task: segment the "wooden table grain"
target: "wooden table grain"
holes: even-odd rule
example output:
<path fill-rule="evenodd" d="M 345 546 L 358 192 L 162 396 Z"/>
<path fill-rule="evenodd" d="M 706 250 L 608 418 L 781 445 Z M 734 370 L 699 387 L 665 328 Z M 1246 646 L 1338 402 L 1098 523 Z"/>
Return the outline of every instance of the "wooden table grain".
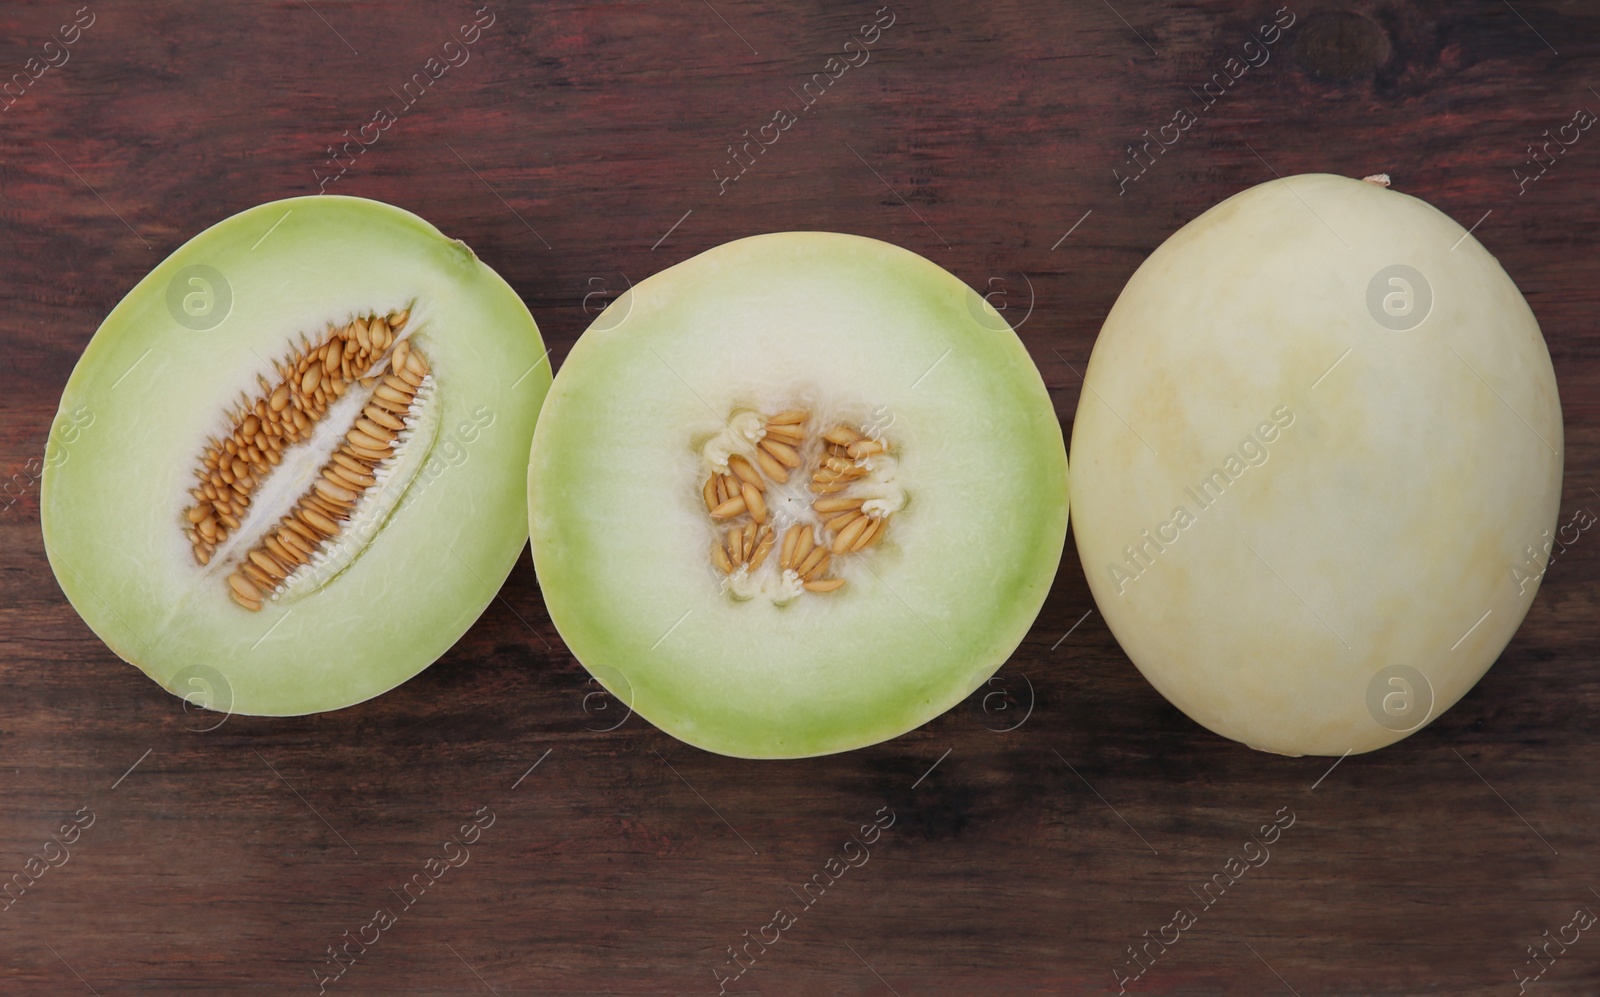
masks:
<path fill-rule="evenodd" d="M 39 535 L 37 469 L 62 385 L 102 316 L 159 260 L 200 229 L 260 201 L 324 190 L 398 203 L 467 242 L 525 298 L 559 363 L 599 308 L 632 282 L 720 243 L 757 232 L 828 228 L 886 239 L 922 253 L 1007 306 L 1069 431 L 1097 327 L 1132 271 L 1165 237 L 1219 199 L 1281 174 L 1381 172 L 1469 227 L 1523 288 L 1548 340 L 1565 408 L 1567 451 L 1561 519 L 1600 508 L 1599 132 L 1541 151 L 1574 114 L 1600 112 L 1600 9 L 1577 0 L 1193 2 L 789 3 L 748 0 L 446 4 L 407 0 L 92 3 L 0 7 L 0 147 L 0 468 L 8 479 L 0 520 L 0 876 L 44 870 L 0 918 L 0 990 L 7 994 L 899 994 L 1117 994 L 1132 954 L 1184 907 L 1201 913 L 1127 990 L 1155 994 L 1509 994 L 1542 969 L 1527 993 L 1600 994 L 1600 939 L 1570 927 L 1579 908 L 1600 909 L 1597 636 L 1600 542 L 1587 532 L 1555 561 L 1521 630 L 1478 688 L 1425 730 L 1382 752 L 1343 760 L 1268 757 L 1205 732 L 1166 703 L 1134 670 L 1097 614 L 1071 543 L 1039 620 L 994 684 L 926 726 L 881 746 L 804 762 L 752 763 L 678 744 L 600 694 L 554 632 L 526 557 L 476 625 L 436 666 L 389 695 L 330 715 L 274 720 L 195 714 L 114 656 L 83 626 L 53 581 Z M 1207 908 L 1195 896 L 1275 814 L 1294 817 L 1260 864 Z M 796 118 L 770 145 L 742 146 L 784 110 Z M 1172 144 L 1144 145 L 1183 110 L 1195 119 Z M 862 857 L 850 836 L 893 815 Z M 1223 71 L 1239 78 L 1209 98 L 1202 85 Z"/>

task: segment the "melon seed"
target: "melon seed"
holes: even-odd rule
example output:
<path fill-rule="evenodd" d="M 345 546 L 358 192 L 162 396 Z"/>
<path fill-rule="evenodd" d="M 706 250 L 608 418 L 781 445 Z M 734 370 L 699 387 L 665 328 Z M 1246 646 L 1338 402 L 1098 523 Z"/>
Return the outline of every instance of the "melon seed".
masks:
<path fill-rule="evenodd" d="M 230 534 L 239 529 L 256 490 L 282 460 L 284 451 L 308 438 L 332 402 L 358 383 L 372 395 L 356 419 L 345 430 L 346 443 L 334 452 L 288 514 L 263 530 L 249 549 L 237 555 L 226 581 L 235 603 L 254 611 L 342 530 L 339 524 L 355 513 L 366 490 L 378 484 L 373 471 L 395 455 L 418 389 L 429 374 L 429 363 L 410 337 L 396 342 L 395 334 L 409 319 L 409 310 L 360 316 L 341 327 L 328 328 L 315 343 L 302 338 L 290 354 L 274 365 L 279 380 L 259 379 L 259 392 L 225 414 L 230 429 L 202 445 L 195 467 L 200 486 L 188 490 L 193 500 L 178 520 L 198 566 L 207 565 Z M 379 379 L 366 373 L 386 363 L 392 372 Z"/>
<path fill-rule="evenodd" d="M 861 459 L 890 452 L 891 444 L 882 438 L 868 438 L 846 425 L 837 425 L 819 435 L 824 449 L 815 458 L 804 457 L 809 411 L 794 408 L 763 420 L 763 432 L 748 453 L 733 453 L 727 458 L 727 473 L 710 473 L 701 485 L 701 497 L 710 518 L 721 523 L 749 517 L 741 527 L 736 521 L 711 548 L 711 562 L 722 575 L 757 572 L 774 548 L 779 550 L 777 570 L 800 581 L 803 590 L 821 593 L 837 591 L 845 585 L 845 579 L 825 577 L 836 557 L 858 553 L 875 544 L 885 532 L 888 516 L 862 512 L 866 497 L 843 494 L 874 471 Z M 785 484 L 796 469 L 806 475 L 809 492 L 819 496 L 810 506 L 818 521 L 770 522 L 770 502 L 789 498 L 788 494 L 769 492 L 771 486 Z M 401 373 L 410 373 L 409 357 Z M 821 542 L 814 531 L 820 525 Z"/>

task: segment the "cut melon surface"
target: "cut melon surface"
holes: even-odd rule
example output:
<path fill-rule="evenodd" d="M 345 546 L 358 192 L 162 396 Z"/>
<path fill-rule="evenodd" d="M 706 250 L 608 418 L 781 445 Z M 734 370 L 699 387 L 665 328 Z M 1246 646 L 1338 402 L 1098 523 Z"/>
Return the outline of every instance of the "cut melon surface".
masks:
<path fill-rule="evenodd" d="M 1113 307 L 1095 344 L 1072 433 L 1074 534 L 1091 589 L 1107 623 L 1139 671 L 1172 703 L 1211 731 L 1273 753 L 1339 755 L 1390 745 L 1436 718 L 1470 690 L 1507 645 L 1530 607 L 1547 561 L 1561 493 L 1563 426 L 1555 375 L 1535 316 L 1497 260 L 1459 224 L 1419 198 L 1369 182 L 1317 173 L 1264 183 L 1228 198 L 1177 231 L 1140 266 Z"/>
<path fill-rule="evenodd" d="M 529 468 L 530 526 L 536 568 L 550 615 L 575 656 L 614 694 L 667 733 L 708 750 L 744 757 L 800 757 L 840 751 L 894 737 L 939 715 L 994 673 L 1019 644 L 1038 612 L 1058 568 L 1067 522 L 1067 464 L 1061 431 L 1040 376 L 1017 337 L 977 294 L 949 273 L 913 253 L 875 240 L 833 233 L 797 232 L 750 237 L 713 249 L 636 285 L 598 317 L 562 366 L 536 431 Z M 786 546 L 805 534 L 828 550 L 806 587 Z M 862 522 L 852 527 L 816 504 L 859 499 Z M 760 485 L 757 506 L 725 501 L 744 482 L 736 470 Z M 827 485 L 829 459 L 844 477 Z M 774 453 L 795 463 L 775 471 Z M 715 495 L 717 478 L 736 487 Z"/>
<path fill-rule="evenodd" d="M 189 697 L 197 674 L 208 684 L 198 705 L 257 715 L 292 715 L 340 708 L 380 694 L 419 672 L 451 646 L 495 595 L 525 541 L 525 456 L 550 374 L 538 330 L 516 293 L 465 246 L 403 209 L 364 199 L 324 195 L 266 203 L 222 221 L 188 241 L 135 286 L 97 330 L 62 394 L 61 413 L 86 424 L 44 472 L 41 523 L 51 566 L 74 608 L 111 649 L 177 695 Z M 294 532 L 320 515 L 335 533 Z"/>

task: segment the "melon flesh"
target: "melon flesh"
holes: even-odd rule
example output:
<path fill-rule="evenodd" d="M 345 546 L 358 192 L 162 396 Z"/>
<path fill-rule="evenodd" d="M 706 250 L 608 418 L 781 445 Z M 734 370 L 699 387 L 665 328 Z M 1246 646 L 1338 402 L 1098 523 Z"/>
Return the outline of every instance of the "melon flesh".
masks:
<path fill-rule="evenodd" d="M 1253 747 L 1286 754 L 1340 755 L 1389 745 L 1444 711 L 1472 687 L 1511 639 L 1534 597 L 1561 491 L 1563 426 L 1552 365 L 1534 315 L 1496 260 L 1455 222 L 1420 199 L 1364 181 L 1308 174 L 1256 186 L 1214 207 L 1170 237 L 1136 272 L 1113 308 L 1095 345 L 1073 432 L 1073 499 L 1078 549 L 1098 606 L 1132 661 L 1161 693 L 1201 725 Z M 1431 708 L 1408 723 L 1388 722 L 1378 704 L 1431 695 Z M 1387 668 L 1419 672 L 1405 684 L 1390 684 Z M 1386 275 L 1394 265 L 1411 268 L 1399 284 Z"/>
<path fill-rule="evenodd" d="M 113 651 L 180 696 L 190 692 L 184 677 L 209 669 L 218 699 L 238 714 L 291 715 L 340 708 L 380 694 L 419 672 L 452 645 L 493 597 L 525 541 L 525 455 L 550 373 L 536 326 L 517 295 L 467 248 L 403 209 L 354 197 L 319 196 L 267 203 L 227 219 L 190 240 L 134 287 L 94 335 L 63 393 L 61 413 L 87 411 L 94 418 L 43 477 L 42 520 L 47 552 L 60 584 L 78 612 Z M 252 614 L 231 600 L 217 562 L 199 567 L 182 533 L 197 456 L 208 437 L 225 429 L 225 410 L 242 397 L 260 394 L 258 376 L 277 377 L 272 366 L 293 343 L 357 316 L 410 308 L 407 332 L 432 365 L 431 399 L 396 470 L 396 487 L 375 508 L 361 543 L 343 547 L 327 570 Z M 232 293 L 225 319 L 208 329 L 182 324 L 169 289 L 195 266 L 210 267 Z M 259 487 L 256 505 L 279 506 L 306 489 L 321 459 L 293 452 Z"/>
<path fill-rule="evenodd" d="M 995 672 L 1020 642 L 1042 604 L 1059 562 L 1067 518 L 1067 467 L 1061 431 L 1037 370 L 1018 339 L 967 285 L 917 255 L 871 239 L 810 231 L 759 236 L 721 246 L 638 284 L 599 317 L 562 366 L 535 435 L 528 480 L 534 559 L 550 615 L 574 654 L 606 687 L 667 733 L 708 750 L 745 757 L 800 757 L 844 750 L 897 736 L 948 709 Z M 763 593 L 741 599 L 707 557 L 716 536 L 701 495 L 708 468 L 704 444 L 725 431 L 731 414 L 809 410 L 812 426 L 879 426 L 894 448 L 894 483 L 904 491 L 904 506 L 885 522 L 883 541 L 835 563 L 844 588 L 778 602 Z M 772 487 L 767 494 L 772 508 L 805 517 L 805 489 Z"/>

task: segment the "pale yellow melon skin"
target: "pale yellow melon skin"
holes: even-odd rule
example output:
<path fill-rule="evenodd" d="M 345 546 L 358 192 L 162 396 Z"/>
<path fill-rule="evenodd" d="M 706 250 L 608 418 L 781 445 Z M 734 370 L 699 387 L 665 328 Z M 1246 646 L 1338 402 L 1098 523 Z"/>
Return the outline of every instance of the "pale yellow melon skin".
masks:
<path fill-rule="evenodd" d="M 1367 698 L 1374 676 L 1389 666 L 1410 666 L 1427 678 L 1435 718 L 1471 688 L 1505 648 L 1530 606 L 1560 503 L 1563 433 L 1555 376 L 1537 322 L 1517 288 L 1492 256 L 1458 224 L 1421 200 L 1366 182 L 1328 175 L 1303 175 L 1261 184 L 1219 204 L 1171 236 L 1135 273 L 1112 310 L 1095 345 L 1072 435 L 1071 499 L 1078 549 L 1098 606 L 1129 657 L 1164 696 L 1201 725 L 1252 747 L 1285 754 L 1341 755 L 1380 748 L 1411 733 L 1380 723 Z M 1368 306 L 1368 282 L 1392 263 L 1414 267 L 1432 288 L 1432 309 L 1418 326 L 1398 331 L 1382 326 Z M 1280 424 L 1263 460 L 1230 477 L 1224 463 L 1258 427 L 1277 412 Z M 1146 543 L 1141 529 L 1172 543 L 1146 547 L 1138 575 L 1123 548 Z M 1202 505 L 1191 493 L 1215 467 L 1225 471 Z M 1187 526 L 1173 523 L 1180 505 L 1193 517 Z"/>

